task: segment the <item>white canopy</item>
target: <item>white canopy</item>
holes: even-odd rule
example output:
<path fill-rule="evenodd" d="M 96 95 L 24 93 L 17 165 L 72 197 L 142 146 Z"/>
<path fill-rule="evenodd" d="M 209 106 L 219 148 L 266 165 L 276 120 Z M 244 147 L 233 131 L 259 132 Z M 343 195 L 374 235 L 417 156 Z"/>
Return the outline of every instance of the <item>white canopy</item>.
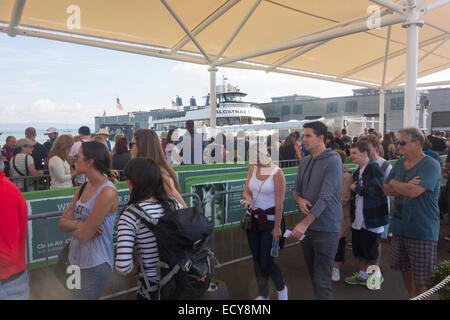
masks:
<path fill-rule="evenodd" d="M 211 84 L 215 83 L 215 68 L 222 66 L 261 70 L 302 76 L 383 90 L 399 87 L 406 83 L 405 123 L 414 125 L 417 78 L 450 68 L 450 0 L 412 0 L 393 2 L 389 0 L 319 0 L 113 0 L 0 0 L 0 30 L 12 36 L 19 35 L 45 38 L 207 65 L 211 67 Z M 443 81 L 432 85 L 446 84 L 450 81 Z M 211 94 L 214 99 L 215 84 Z"/>

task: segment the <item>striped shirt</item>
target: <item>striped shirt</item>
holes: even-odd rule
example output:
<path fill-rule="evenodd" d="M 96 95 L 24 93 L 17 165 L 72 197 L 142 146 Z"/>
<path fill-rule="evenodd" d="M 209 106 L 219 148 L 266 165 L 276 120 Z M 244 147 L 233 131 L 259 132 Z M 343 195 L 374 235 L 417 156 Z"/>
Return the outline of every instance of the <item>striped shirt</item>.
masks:
<path fill-rule="evenodd" d="M 154 282 L 159 282 L 158 267 L 159 258 L 156 238 L 151 230 L 150 231 L 144 223 L 139 222 L 139 227 L 137 217 L 127 209 L 120 216 L 118 224 L 118 231 L 117 250 L 115 266 L 117 271 L 123 274 L 129 274 L 133 269 L 133 249 L 135 246 L 138 253 L 139 259 L 142 259 L 144 269 L 148 279 Z M 143 209 L 150 218 L 157 220 L 164 215 L 164 210 L 159 202 L 138 202 L 139 206 Z M 177 202 L 177 209 L 182 208 Z"/>

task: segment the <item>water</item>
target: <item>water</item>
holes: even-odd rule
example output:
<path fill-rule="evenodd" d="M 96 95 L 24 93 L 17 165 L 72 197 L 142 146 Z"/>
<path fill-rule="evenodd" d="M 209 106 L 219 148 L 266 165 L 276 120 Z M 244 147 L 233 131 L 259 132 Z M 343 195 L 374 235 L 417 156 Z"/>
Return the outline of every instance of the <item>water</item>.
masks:
<path fill-rule="evenodd" d="M 23 130 L 11 129 L 7 129 L 3 130 L 0 123 L 0 131 L 4 134 L 0 135 L 0 144 L 1 148 L 6 143 L 6 139 L 8 136 L 12 136 L 16 137 L 17 140 L 25 137 L 25 129 L 29 126 L 24 126 Z M 36 129 L 36 141 L 42 144 L 46 142 L 48 140 L 48 136 L 43 134 L 46 133 L 46 129 Z M 60 129 L 58 128 L 59 135 L 66 134 L 70 134 L 74 136 L 78 135 L 78 128 L 72 129 Z"/>

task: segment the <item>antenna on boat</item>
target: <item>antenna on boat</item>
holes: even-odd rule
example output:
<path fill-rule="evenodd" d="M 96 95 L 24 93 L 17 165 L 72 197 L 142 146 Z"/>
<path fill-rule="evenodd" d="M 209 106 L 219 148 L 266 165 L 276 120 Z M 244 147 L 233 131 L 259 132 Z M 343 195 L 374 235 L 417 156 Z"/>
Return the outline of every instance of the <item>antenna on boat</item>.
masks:
<path fill-rule="evenodd" d="M 222 76 L 223 84 L 223 92 L 226 92 L 227 90 L 226 85 L 226 81 L 229 79 L 224 75 Z"/>

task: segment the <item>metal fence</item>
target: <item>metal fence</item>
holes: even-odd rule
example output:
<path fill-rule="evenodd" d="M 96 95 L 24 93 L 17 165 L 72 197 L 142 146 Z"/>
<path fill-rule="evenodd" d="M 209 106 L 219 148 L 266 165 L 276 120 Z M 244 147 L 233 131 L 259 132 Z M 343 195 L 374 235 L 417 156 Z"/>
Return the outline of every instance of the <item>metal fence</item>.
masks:
<path fill-rule="evenodd" d="M 23 184 L 23 188 L 21 188 L 21 191 L 26 192 L 31 191 L 48 190 L 50 187 L 50 175 L 46 174 L 47 175 L 32 176 L 10 177 L 7 178 L 17 185 L 20 184 L 17 182 L 22 182 Z"/>
<path fill-rule="evenodd" d="M 48 218 L 61 217 L 64 211 L 55 211 L 46 213 L 31 215 L 28 218 L 28 222 L 31 222 L 40 220 L 44 220 L 45 247 L 46 247 L 45 263 L 45 267 L 49 267 L 49 241 L 48 237 L 49 233 L 48 224 Z M 27 252 L 26 258 L 27 260 L 27 268 L 30 272 L 31 265 L 30 260 L 31 262 L 29 243 L 29 233 L 27 232 L 26 240 Z M 200 204 L 200 198 L 197 194 L 193 193 L 184 193 L 180 195 L 184 198 L 189 197 L 197 198 L 197 203 Z M 119 203 L 118 212 L 123 209 L 127 203 L 123 202 Z"/>

